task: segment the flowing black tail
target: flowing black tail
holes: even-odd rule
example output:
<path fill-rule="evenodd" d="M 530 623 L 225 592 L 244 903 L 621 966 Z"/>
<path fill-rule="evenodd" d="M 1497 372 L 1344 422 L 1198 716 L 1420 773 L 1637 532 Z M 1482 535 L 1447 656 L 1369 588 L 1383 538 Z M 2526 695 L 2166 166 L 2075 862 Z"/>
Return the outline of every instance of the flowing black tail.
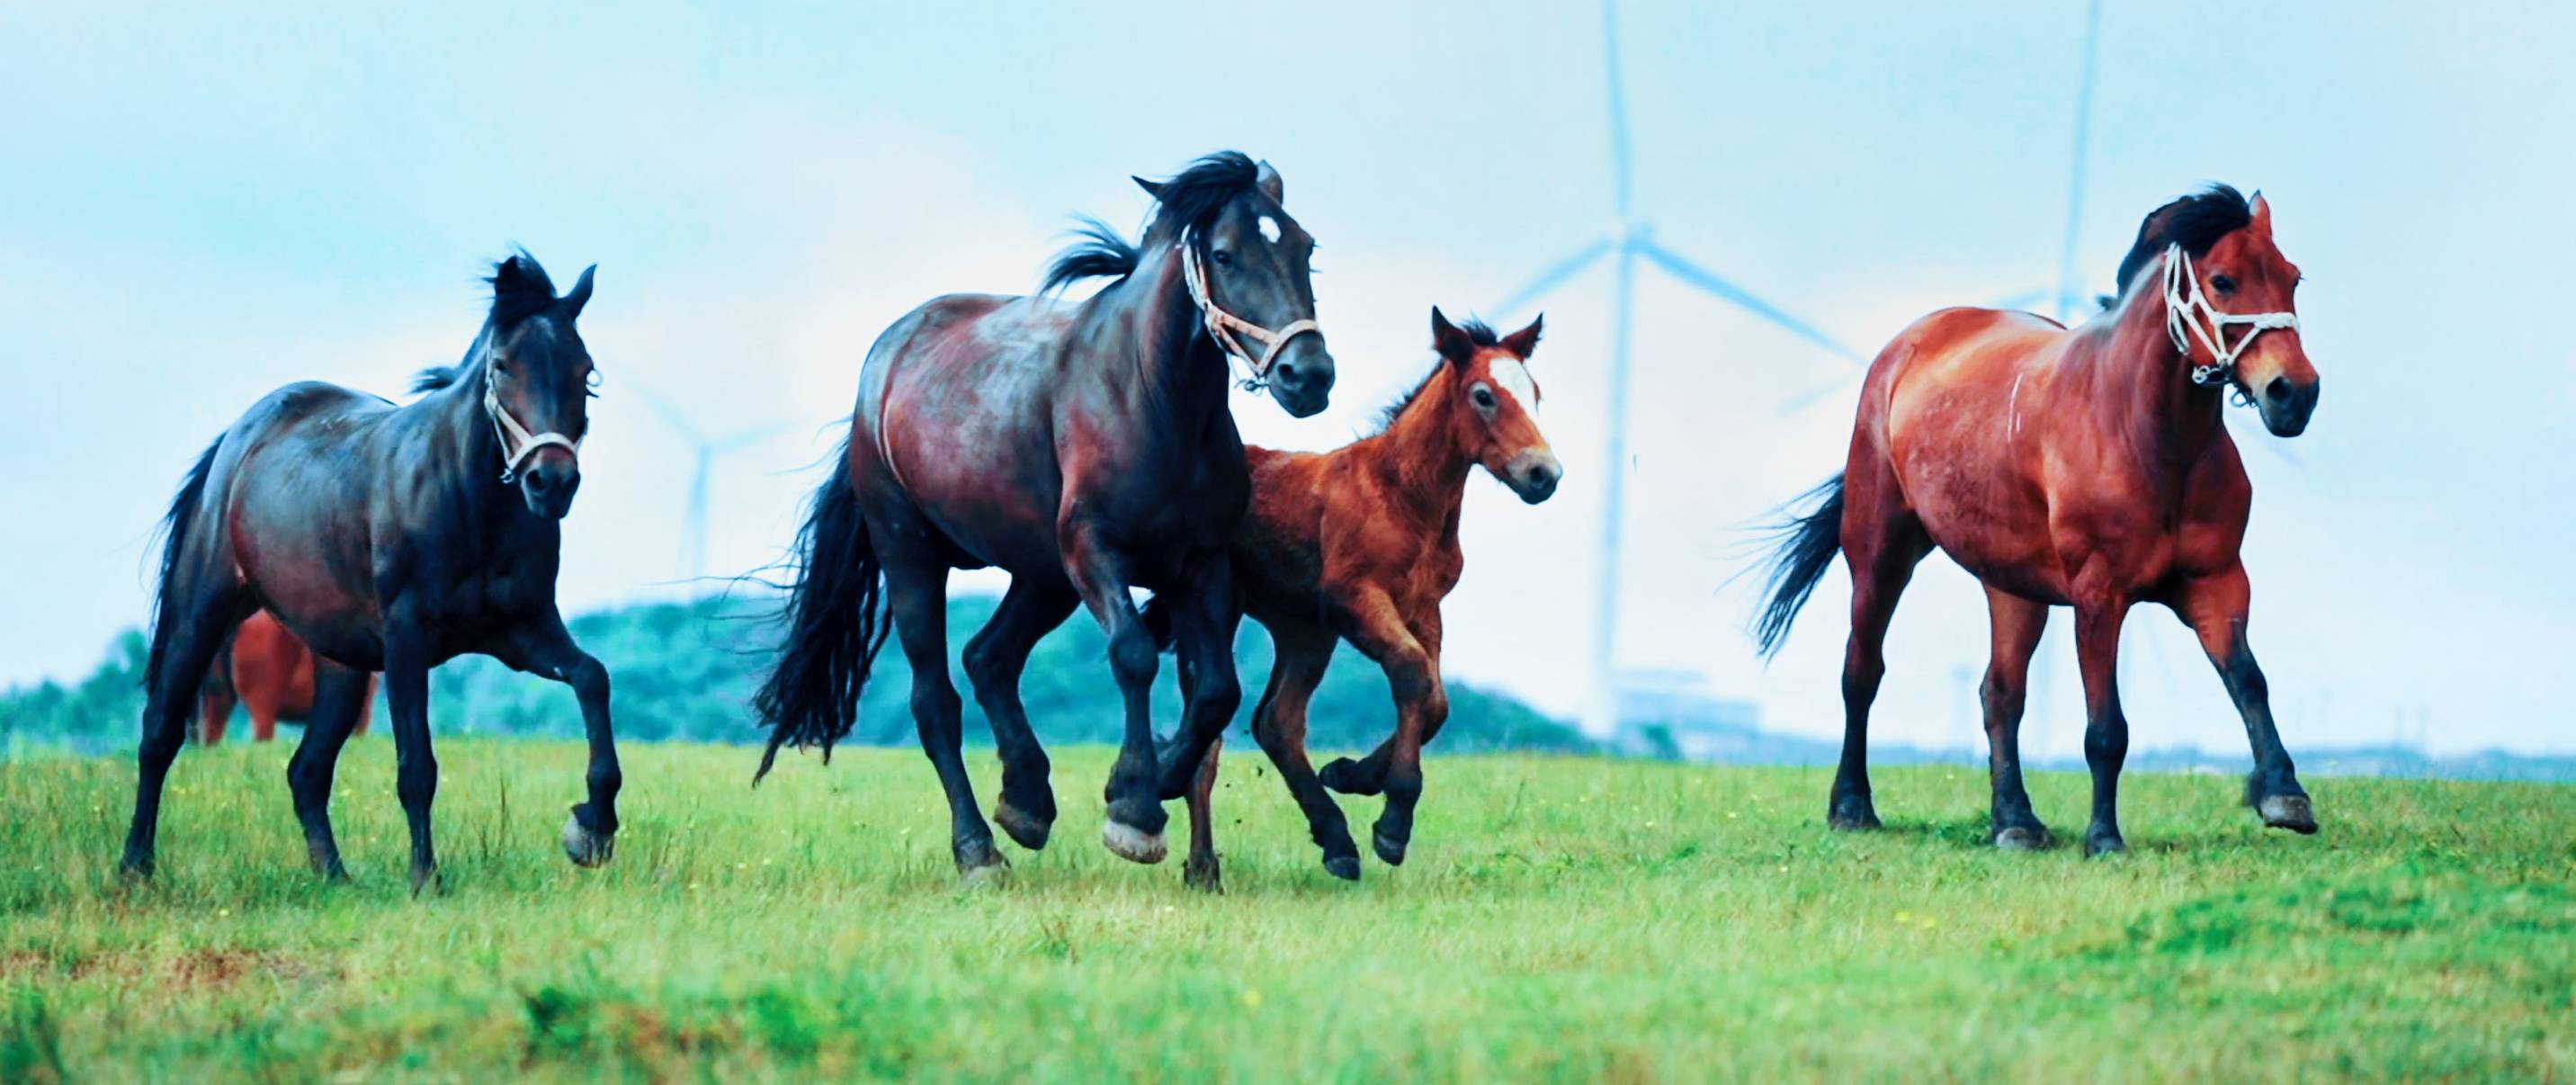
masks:
<path fill-rule="evenodd" d="M 873 662 L 891 626 L 881 567 L 868 538 L 850 475 L 845 444 L 830 477 L 812 500 L 811 512 L 796 541 L 797 576 L 783 616 L 789 632 L 778 663 L 753 700 L 754 711 L 773 730 L 753 782 L 768 774 L 782 745 L 820 745 L 827 761 L 833 744 L 855 726 L 860 696 Z"/>
<path fill-rule="evenodd" d="M 219 434 L 185 476 L 160 527 L 163 540 L 161 567 L 156 586 L 150 644 L 142 684 L 147 693 L 156 688 L 172 629 L 166 609 L 171 605 L 172 584 L 214 460 L 223 440 Z"/>
<path fill-rule="evenodd" d="M 1766 600 L 1757 612 L 1754 633 L 1759 651 L 1766 659 L 1776 654 L 1797 615 L 1840 550 L 1840 530 L 1845 506 L 1842 474 L 1837 474 L 1792 502 L 1791 506 L 1821 497 L 1821 503 L 1809 514 L 1795 515 L 1777 526 L 1775 536 L 1782 540 L 1771 562 L 1764 590 Z"/>

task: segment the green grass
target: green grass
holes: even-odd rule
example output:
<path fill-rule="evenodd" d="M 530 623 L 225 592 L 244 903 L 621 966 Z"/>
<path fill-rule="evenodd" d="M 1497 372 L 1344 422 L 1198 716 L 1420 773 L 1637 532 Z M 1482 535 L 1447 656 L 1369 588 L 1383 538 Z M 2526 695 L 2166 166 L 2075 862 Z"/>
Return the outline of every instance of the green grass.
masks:
<path fill-rule="evenodd" d="M 582 776 L 574 744 L 449 740 L 438 814 L 447 890 L 410 899 L 387 742 L 372 736 L 350 747 L 336 805 L 354 885 L 318 885 L 305 872 L 282 778 L 285 745 L 186 751 L 173 778 L 157 882 L 127 885 L 111 873 L 130 801 L 130 761 L 62 759 L 0 764 L 0 1079 L 374 1079 L 891 1077 L 1068 1079 L 2001 1078 L 2005 1079 L 2576 1078 L 2576 787 L 2314 778 L 2324 834 L 2307 839 L 2260 830 L 2222 777 L 2133 774 L 2123 789 L 2130 856 L 2087 863 L 2071 848 L 2014 856 L 1983 848 L 1984 775 L 1965 767 L 1886 770 L 1876 780 L 1885 833 L 1832 836 L 1820 826 L 1828 772 L 1521 757 L 1434 759 L 1411 864 L 1345 886 L 1324 875 L 1284 792 L 1248 750 L 1233 750 L 1219 799 L 1229 896 L 1191 894 L 1176 868 L 1124 865 L 1097 844 L 1105 750 L 1060 751 L 1058 840 L 997 889 L 961 890 L 948 863 L 945 812 L 928 766 L 912 751 L 847 750 L 828 768 L 796 758 L 754 792 L 747 750 L 673 745 L 628 746 L 625 829 L 613 867 L 589 873 L 564 864 L 554 837 Z M 2080 835 L 2085 782 L 2046 774 L 2031 786 L 2060 837 Z M 1363 839 L 1375 801 L 1348 804 Z"/>

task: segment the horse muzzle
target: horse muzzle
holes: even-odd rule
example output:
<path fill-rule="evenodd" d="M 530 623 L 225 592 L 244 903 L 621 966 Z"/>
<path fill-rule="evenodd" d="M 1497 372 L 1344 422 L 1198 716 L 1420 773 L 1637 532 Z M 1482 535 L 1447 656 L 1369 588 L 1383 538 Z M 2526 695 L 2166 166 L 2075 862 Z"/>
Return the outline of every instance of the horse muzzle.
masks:
<path fill-rule="evenodd" d="M 2287 438 L 2300 435 L 2307 428 L 2320 394 L 2321 382 L 2313 379 L 2303 382 L 2295 381 L 2285 376 L 2275 376 L 2266 382 L 2253 396 L 2265 426 L 2274 435 Z"/>
<path fill-rule="evenodd" d="M 1526 503 L 1534 505 L 1548 500 L 1556 490 L 1563 475 L 1561 463 L 1551 452 L 1544 449 L 1531 449 L 1516 455 L 1503 473 L 1503 482 Z"/>
<path fill-rule="evenodd" d="M 1272 363 L 1265 377 L 1271 395 L 1292 417 L 1305 418 L 1321 412 L 1329 403 L 1330 393 L 1336 378 L 1335 363 L 1319 334 L 1311 333 L 1299 336 L 1287 344 Z"/>
<path fill-rule="evenodd" d="M 556 454 L 552 449 L 541 452 L 519 476 L 522 495 L 532 513 L 548 519 L 561 520 L 568 514 L 581 481 L 578 461 L 568 453 Z"/>

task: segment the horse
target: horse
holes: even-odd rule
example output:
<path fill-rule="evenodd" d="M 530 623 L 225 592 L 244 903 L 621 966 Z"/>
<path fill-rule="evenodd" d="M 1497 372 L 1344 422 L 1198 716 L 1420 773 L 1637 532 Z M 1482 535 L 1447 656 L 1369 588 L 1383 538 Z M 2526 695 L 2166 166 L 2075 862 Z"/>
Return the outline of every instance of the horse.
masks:
<path fill-rule="evenodd" d="M 1255 497 L 1232 548 L 1239 602 L 1274 638 L 1274 667 L 1253 715 L 1253 734 L 1304 813 L 1328 873 L 1350 881 L 1359 878 L 1359 859 L 1340 808 L 1325 791 L 1384 796 L 1384 809 L 1372 832 L 1373 851 L 1390 866 L 1404 863 L 1422 781 L 1419 751 L 1445 724 L 1449 707 L 1439 668 L 1443 625 L 1440 606 L 1464 570 L 1458 530 L 1466 482 L 1479 466 L 1530 505 L 1547 501 L 1562 478 L 1562 467 L 1536 421 L 1540 394 L 1526 367 L 1542 333 L 1543 317 L 1507 337 L 1476 321 L 1454 326 L 1435 306 L 1430 319 L 1438 360 L 1413 389 L 1385 412 L 1377 433 L 1320 455 L 1248 448 Z M 1339 640 L 1348 640 L 1384 670 L 1396 709 L 1395 733 L 1363 760 L 1336 759 L 1317 774 L 1305 750 L 1307 707 Z M 1211 743 L 1187 804 L 1192 830 L 1186 880 L 1201 889 L 1222 889 L 1209 802 L 1222 742 Z"/>
<path fill-rule="evenodd" d="M 561 530 L 581 480 L 578 456 L 597 373 L 575 323 L 592 292 L 594 266 L 561 297 L 535 258 L 522 251 L 498 263 L 488 280 L 493 296 L 482 328 L 460 363 L 422 373 L 408 406 L 317 381 L 287 385 L 262 398 L 208 446 L 187 474 L 163 522 L 164 544 L 147 662 L 136 804 L 121 868 L 139 878 L 153 873 L 160 798 L 190 706 L 220 645 L 249 615 L 263 608 L 321 657 L 350 669 L 383 673 L 398 761 L 397 790 L 409 826 L 411 888 L 416 895 L 437 881 L 429 815 L 439 776 L 425 713 L 428 669 L 469 651 L 565 683 L 577 696 L 589 736 L 588 800 L 573 807 L 562 836 L 566 855 L 578 866 L 600 866 L 612 856 L 620 775 L 609 714 L 609 674 L 566 631 L 554 600 Z M 347 878 L 327 815 L 335 763 L 357 714 L 345 712 L 307 728 L 287 771 L 313 869 L 333 881 Z"/>
<path fill-rule="evenodd" d="M 2223 417 L 2229 393 L 2255 407 L 2270 433 L 2287 439 L 2305 431 L 2319 397 L 2320 375 L 2306 356 L 2293 302 L 2301 272 L 2276 248 L 2267 200 L 2215 184 L 2148 214 L 2117 272 L 2121 290 L 2094 319 L 2073 330 L 2030 314 L 1971 308 L 1940 309 L 1907 327 L 1874 360 L 1862 389 L 1845 469 L 1811 493 L 1819 505 L 1785 524 L 1754 631 L 1762 653 L 1773 654 L 1837 550 L 1852 576 L 1851 624 L 1842 677 L 1846 730 L 1827 815 L 1836 830 L 1879 828 L 1866 771 L 1867 716 L 1885 670 L 1881 646 L 1892 612 L 1917 563 L 1936 547 L 1981 580 L 1990 606 L 1992 657 L 1980 690 L 1993 787 L 1989 843 L 2018 851 L 2053 843 L 2026 797 L 2017 746 L 2029 662 L 2053 605 L 2072 608 L 2088 722 L 2083 746 L 2093 785 L 2087 856 L 2124 851 L 2116 794 L 2129 737 L 2115 682 L 2119 632 L 2134 603 L 2162 603 L 2193 630 L 2243 719 L 2254 758 L 2244 797 L 2265 825 L 2307 834 L 2318 830 L 2311 803 L 2281 742 L 2247 631 L 2251 587 L 2240 557 L 2252 488 Z"/>
<path fill-rule="evenodd" d="M 351 734 L 365 734 L 375 689 L 374 677 L 320 658 L 264 610 L 245 619 L 217 655 L 199 698 L 198 741 L 208 748 L 222 743 L 236 700 L 249 711 L 254 742 L 271 742 L 280 719 L 316 725 L 333 711 L 355 711 Z M 355 690 L 338 688 L 353 683 Z"/>
<path fill-rule="evenodd" d="M 994 846 L 960 756 L 960 700 L 950 679 L 945 642 L 945 586 L 950 569 L 1001 567 L 1012 581 L 994 616 L 966 647 L 963 664 L 994 733 L 1004 773 L 994 819 L 1023 848 L 1042 849 L 1057 815 L 1045 758 L 1018 697 L 1018 678 L 1034 644 L 1082 605 L 1107 634 L 1109 662 L 1125 704 L 1125 737 L 1106 786 L 1105 846 L 1139 864 L 1164 859 L 1165 801 L 1183 796 L 1206 749 L 1241 702 L 1231 649 L 1238 621 L 1228 546 L 1251 498 L 1244 448 L 1226 401 L 1234 365 L 1296 418 L 1325 408 L 1335 371 L 1314 316 L 1310 236 L 1286 210 L 1278 171 L 1231 150 L 1203 157 L 1164 183 L 1135 179 L 1157 205 L 1139 246 L 1091 219 L 1031 296 L 951 295 L 933 299 L 894 322 L 867 352 L 848 436 L 796 540 L 782 654 L 753 702 L 771 734 L 754 779 L 765 777 L 782 745 L 830 747 L 854 725 L 860 690 L 890 625 L 912 669 L 911 712 L 951 807 L 953 859 L 969 883 L 997 877 L 1009 866 Z M 1171 601 L 1180 653 L 1185 719 L 1168 751 L 1158 750 L 1148 700 L 1159 654 L 1129 591 L 1141 586 Z M 1114 280 L 1078 305 L 1055 301 L 1061 287 L 1097 276 Z"/>

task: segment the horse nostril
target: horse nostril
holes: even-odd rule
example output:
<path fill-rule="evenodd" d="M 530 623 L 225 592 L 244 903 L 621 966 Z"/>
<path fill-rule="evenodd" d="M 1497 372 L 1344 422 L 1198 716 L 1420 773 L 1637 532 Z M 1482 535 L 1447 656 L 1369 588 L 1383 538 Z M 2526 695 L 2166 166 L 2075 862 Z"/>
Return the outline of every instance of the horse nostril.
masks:
<path fill-rule="evenodd" d="M 2292 397 L 2294 390 L 2290 381 L 2285 377 L 2276 377 L 2265 385 L 2265 397 L 2275 403 L 2287 403 Z"/>
<path fill-rule="evenodd" d="M 1279 382 L 1292 386 L 1300 382 L 1303 373 L 1294 363 L 1283 360 L 1275 366 L 1276 378 Z"/>

